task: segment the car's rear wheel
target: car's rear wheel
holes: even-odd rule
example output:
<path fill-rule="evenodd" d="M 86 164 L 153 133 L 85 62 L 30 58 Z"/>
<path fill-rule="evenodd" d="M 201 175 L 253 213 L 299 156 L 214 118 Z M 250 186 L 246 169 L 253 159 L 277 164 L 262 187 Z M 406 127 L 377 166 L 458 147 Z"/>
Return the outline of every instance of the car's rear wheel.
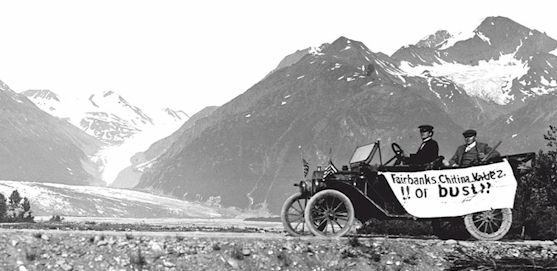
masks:
<path fill-rule="evenodd" d="M 305 211 L 305 216 L 306 224 L 309 229 L 314 235 L 326 237 L 340 237 L 349 232 L 354 222 L 354 208 L 349 198 L 339 191 L 327 189 L 317 193 L 309 199 Z"/>
<path fill-rule="evenodd" d="M 469 214 L 464 217 L 464 223 L 467 230 L 473 237 L 479 240 L 483 240 L 492 241 L 501 239 L 510 229 L 512 222 L 512 210 L 508 208 L 497 209 Z"/>
<path fill-rule="evenodd" d="M 281 212 L 281 218 L 284 228 L 290 235 L 295 236 L 300 236 L 307 235 L 311 234 L 311 233 L 305 224 L 304 214 L 305 208 L 307 204 L 308 199 L 301 196 L 300 192 L 294 194 L 287 199 L 283 205 Z"/>

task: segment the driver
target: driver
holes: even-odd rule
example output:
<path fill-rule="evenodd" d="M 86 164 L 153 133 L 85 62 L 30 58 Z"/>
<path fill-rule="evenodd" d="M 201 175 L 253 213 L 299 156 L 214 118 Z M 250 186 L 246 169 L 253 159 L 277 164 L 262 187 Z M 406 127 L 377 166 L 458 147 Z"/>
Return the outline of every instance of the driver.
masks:
<path fill-rule="evenodd" d="M 433 133 L 433 126 L 429 125 L 419 125 L 419 129 L 422 142 L 416 153 L 412 154 L 408 157 L 403 157 L 403 162 L 407 164 L 412 165 L 426 164 L 432 162 L 437 159 L 439 150 L 438 143 L 432 139 Z"/>

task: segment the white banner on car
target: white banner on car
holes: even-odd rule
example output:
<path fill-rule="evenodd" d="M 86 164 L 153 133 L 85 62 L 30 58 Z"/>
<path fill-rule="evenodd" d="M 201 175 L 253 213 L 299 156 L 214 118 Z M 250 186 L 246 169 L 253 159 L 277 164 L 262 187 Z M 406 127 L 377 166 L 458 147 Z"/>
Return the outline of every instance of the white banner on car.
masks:
<path fill-rule="evenodd" d="M 513 208 L 517 183 L 511 167 L 505 159 L 503 162 L 465 168 L 433 170 L 414 172 L 378 172 L 385 177 L 397 199 L 409 214 L 419 218 L 450 217 L 459 216 L 492 209 Z"/>

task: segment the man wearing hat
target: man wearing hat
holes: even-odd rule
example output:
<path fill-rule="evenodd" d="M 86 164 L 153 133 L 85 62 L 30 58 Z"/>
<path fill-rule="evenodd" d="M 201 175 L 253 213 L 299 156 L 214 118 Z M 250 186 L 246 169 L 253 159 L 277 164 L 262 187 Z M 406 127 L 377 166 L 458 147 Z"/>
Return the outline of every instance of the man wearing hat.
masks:
<path fill-rule="evenodd" d="M 489 156 L 486 160 L 491 158 L 500 156 L 499 152 L 495 151 L 485 143 L 477 142 L 476 140 L 477 132 L 474 130 L 470 129 L 463 132 L 465 144 L 458 147 L 455 153 L 452 158 L 448 161 L 449 166 L 466 166 L 475 165 L 479 164 L 488 154 Z"/>
<path fill-rule="evenodd" d="M 422 141 L 422 143 L 415 154 L 410 154 L 410 156 L 403 159 L 406 164 L 410 164 L 414 165 L 423 164 L 429 163 L 435 160 L 438 156 L 439 149 L 438 144 L 435 140 L 432 139 L 433 133 L 433 126 L 429 125 L 421 125 L 417 128 L 419 128 L 420 134 Z"/>

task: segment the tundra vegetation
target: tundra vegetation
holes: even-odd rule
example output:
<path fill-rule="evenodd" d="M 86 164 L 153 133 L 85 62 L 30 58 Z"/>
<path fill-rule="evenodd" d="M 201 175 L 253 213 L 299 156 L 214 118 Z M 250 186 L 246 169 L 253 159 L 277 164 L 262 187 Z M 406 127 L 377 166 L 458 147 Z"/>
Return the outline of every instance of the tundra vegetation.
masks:
<path fill-rule="evenodd" d="M 18 191 L 15 189 L 7 199 L 4 195 L 0 193 L 0 222 L 34 222 L 34 217 L 32 214 L 30 202 L 27 197 L 22 198 Z"/>

